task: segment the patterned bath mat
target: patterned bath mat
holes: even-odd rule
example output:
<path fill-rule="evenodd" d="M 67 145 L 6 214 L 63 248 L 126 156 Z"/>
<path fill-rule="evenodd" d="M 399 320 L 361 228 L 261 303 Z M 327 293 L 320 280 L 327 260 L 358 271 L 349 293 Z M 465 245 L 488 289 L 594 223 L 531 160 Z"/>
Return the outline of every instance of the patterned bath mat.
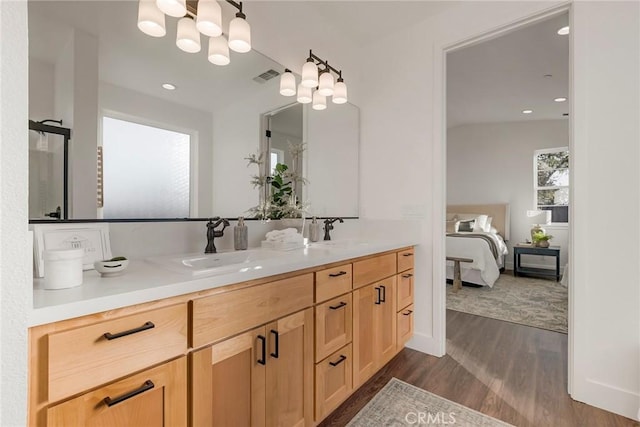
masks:
<path fill-rule="evenodd" d="M 515 277 L 509 273 L 502 273 L 492 288 L 486 287 L 477 288 L 464 286 L 458 293 L 454 293 L 451 285 L 447 285 L 447 308 L 453 310 L 481 316 L 563 333 L 567 333 L 568 292 L 566 287 L 559 283 L 551 280 L 523 277 Z"/>
<path fill-rule="evenodd" d="M 393 377 L 356 416 L 350 421 L 347 427 L 375 427 L 423 425 L 440 426 L 473 427 L 502 427 L 511 425 L 411 385 Z"/>

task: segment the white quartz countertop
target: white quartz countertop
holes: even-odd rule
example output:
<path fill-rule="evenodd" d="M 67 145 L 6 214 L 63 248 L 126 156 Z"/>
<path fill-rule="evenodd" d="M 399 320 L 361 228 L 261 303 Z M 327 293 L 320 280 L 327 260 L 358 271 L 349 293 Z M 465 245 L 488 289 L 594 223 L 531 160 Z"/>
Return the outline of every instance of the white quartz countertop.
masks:
<path fill-rule="evenodd" d="M 85 271 L 83 275 L 83 285 L 67 289 L 47 290 L 43 288 L 43 279 L 34 279 L 33 308 L 29 317 L 29 325 L 34 326 L 133 305 L 191 293 L 270 276 L 304 269 L 415 245 L 417 241 L 399 240 L 386 240 L 384 241 L 370 241 L 363 244 L 331 247 L 317 246 L 281 252 L 277 257 L 263 260 L 258 265 L 248 269 L 201 277 L 195 277 L 189 274 L 174 272 L 143 259 L 131 259 L 128 267 L 121 275 L 113 277 L 102 277 L 94 270 Z"/>

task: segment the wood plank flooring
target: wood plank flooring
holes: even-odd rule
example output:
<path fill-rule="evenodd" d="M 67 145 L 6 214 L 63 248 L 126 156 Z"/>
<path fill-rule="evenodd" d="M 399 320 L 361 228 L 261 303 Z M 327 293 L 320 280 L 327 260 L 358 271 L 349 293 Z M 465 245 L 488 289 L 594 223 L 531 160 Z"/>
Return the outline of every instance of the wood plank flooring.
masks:
<path fill-rule="evenodd" d="M 573 400 L 567 395 L 567 335 L 449 310 L 447 314 L 447 355 L 440 359 L 406 348 L 328 417 L 320 426 L 343 426 L 393 377 L 397 378 L 438 395 L 517 426 L 529 427 L 594 426 L 601 427 L 640 426 L 637 422 Z"/>

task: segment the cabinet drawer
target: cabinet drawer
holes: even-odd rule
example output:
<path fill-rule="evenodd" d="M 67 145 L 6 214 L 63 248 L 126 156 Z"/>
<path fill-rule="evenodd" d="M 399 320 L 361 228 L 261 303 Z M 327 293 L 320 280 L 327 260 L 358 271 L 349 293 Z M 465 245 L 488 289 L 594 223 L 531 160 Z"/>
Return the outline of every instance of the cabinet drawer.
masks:
<path fill-rule="evenodd" d="M 315 372 L 315 376 L 316 408 L 315 417 L 316 423 L 320 421 L 330 413 L 348 397 L 352 390 L 352 345 L 350 344 L 332 354 L 324 360 L 316 365 Z"/>
<path fill-rule="evenodd" d="M 89 427 L 125 425 L 136 426 L 187 426 L 187 371 L 186 356 L 131 376 L 47 409 L 47 427 L 85 426 Z"/>
<path fill-rule="evenodd" d="M 315 273 L 315 301 L 316 303 L 325 301 L 351 291 L 352 287 L 352 264 L 346 264 L 339 266 L 319 271 Z"/>
<path fill-rule="evenodd" d="M 414 328 L 414 305 L 410 305 L 397 313 L 397 346 L 398 352 L 405 345 L 408 340 L 412 337 Z"/>
<path fill-rule="evenodd" d="M 252 287 L 228 292 L 198 299 L 192 301 L 192 346 L 196 348 L 239 333 L 311 306 L 313 302 L 313 273 L 311 273 Z"/>
<path fill-rule="evenodd" d="M 350 293 L 316 306 L 315 318 L 316 356 L 315 360 L 319 361 L 323 359 L 352 340 L 352 296 Z"/>
<path fill-rule="evenodd" d="M 396 254 L 391 254 L 383 255 L 359 261 L 353 263 L 353 288 L 355 289 L 396 274 Z"/>
<path fill-rule="evenodd" d="M 406 250 L 398 252 L 397 255 L 397 271 L 402 272 L 406 270 L 414 268 L 414 247 Z"/>
<path fill-rule="evenodd" d="M 179 304 L 129 316 L 118 318 L 48 335 L 48 400 L 52 402 L 121 377 L 185 353 L 187 349 L 187 304 Z"/>
<path fill-rule="evenodd" d="M 397 298 L 396 300 L 397 304 L 396 311 L 399 311 L 406 307 L 414 302 L 414 271 L 415 270 L 411 269 L 401 273 L 397 277 Z"/>

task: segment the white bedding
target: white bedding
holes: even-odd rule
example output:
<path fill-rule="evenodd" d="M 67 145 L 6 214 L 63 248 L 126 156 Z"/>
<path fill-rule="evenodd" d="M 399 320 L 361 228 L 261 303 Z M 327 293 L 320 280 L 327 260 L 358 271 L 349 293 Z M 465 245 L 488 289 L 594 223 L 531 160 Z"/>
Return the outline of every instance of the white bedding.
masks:
<path fill-rule="evenodd" d="M 461 272 L 462 280 L 468 282 L 486 286 L 492 287 L 500 274 L 499 269 L 503 267 L 504 263 L 504 257 L 508 252 L 507 246 L 500 235 L 492 233 L 481 233 L 475 232 L 472 234 L 482 234 L 491 238 L 496 244 L 498 251 L 498 260 L 496 260 L 488 244 L 484 239 L 478 238 L 468 238 L 447 236 L 446 241 L 446 252 L 447 256 L 469 258 L 475 260 L 471 263 L 461 263 Z M 447 279 L 453 279 L 453 261 L 447 261 Z"/>

